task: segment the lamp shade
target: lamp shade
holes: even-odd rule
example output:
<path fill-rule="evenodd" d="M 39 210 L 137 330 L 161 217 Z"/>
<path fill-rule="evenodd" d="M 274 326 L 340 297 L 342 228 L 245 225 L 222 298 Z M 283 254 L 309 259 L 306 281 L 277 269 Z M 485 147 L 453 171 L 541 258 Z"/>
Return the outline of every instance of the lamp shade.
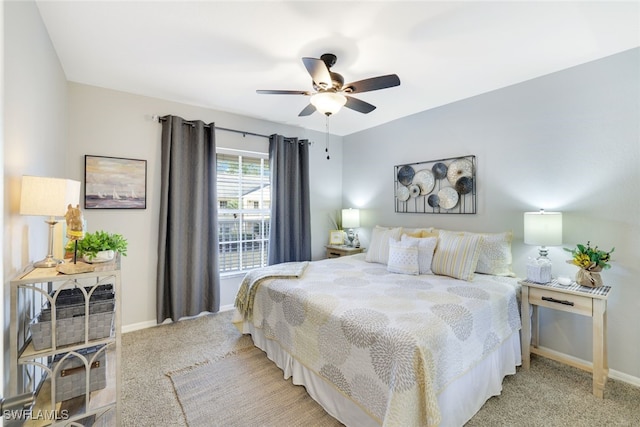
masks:
<path fill-rule="evenodd" d="M 342 224 L 343 228 L 355 228 L 360 227 L 360 214 L 359 209 L 342 209 Z"/>
<path fill-rule="evenodd" d="M 80 190 L 81 183 L 78 181 L 57 178 L 30 176 L 23 176 L 20 203 L 20 214 L 25 215 L 51 216 L 56 217 L 65 215 L 68 204 L 75 205 L 79 204 Z"/>
<path fill-rule="evenodd" d="M 547 212 L 541 210 L 538 212 L 528 212 L 524 213 L 524 244 L 543 246 L 557 246 L 562 244 L 562 212 Z"/>
<path fill-rule="evenodd" d="M 345 96 L 334 92 L 321 92 L 312 96 L 310 102 L 317 110 L 323 114 L 328 115 L 334 114 L 338 112 L 345 104 L 347 100 Z"/>

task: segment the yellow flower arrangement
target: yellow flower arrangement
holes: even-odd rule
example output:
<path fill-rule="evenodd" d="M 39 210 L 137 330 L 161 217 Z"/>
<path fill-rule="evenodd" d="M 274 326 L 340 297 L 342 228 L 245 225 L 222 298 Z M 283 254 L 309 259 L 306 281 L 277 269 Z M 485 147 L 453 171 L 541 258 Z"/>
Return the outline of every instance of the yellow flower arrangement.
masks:
<path fill-rule="evenodd" d="M 602 251 L 597 247 L 599 246 L 591 247 L 590 242 L 587 242 L 586 246 L 578 243 L 575 249 L 563 248 L 567 251 L 572 253 L 573 258 L 570 263 L 587 270 L 598 271 L 608 269 L 611 267 L 608 263 L 615 248 L 613 248 L 609 251 Z"/>

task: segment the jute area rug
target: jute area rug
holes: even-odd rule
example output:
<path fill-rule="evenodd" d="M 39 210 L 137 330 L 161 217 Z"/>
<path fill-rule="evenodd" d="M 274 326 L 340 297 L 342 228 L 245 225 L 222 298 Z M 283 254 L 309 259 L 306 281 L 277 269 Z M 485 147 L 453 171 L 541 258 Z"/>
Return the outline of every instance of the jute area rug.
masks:
<path fill-rule="evenodd" d="M 218 360 L 199 363 L 168 373 L 189 427 L 208 427 L 213 425 L 228 426 L 343 426 L 325 412 L 321 406 L 311 399 L 302 386 L 293 385 L 290 379 L 284 380 L 282 371 L 266 357 L 265 353 L 255 347 L 248 347 L 231 353 Z"/>

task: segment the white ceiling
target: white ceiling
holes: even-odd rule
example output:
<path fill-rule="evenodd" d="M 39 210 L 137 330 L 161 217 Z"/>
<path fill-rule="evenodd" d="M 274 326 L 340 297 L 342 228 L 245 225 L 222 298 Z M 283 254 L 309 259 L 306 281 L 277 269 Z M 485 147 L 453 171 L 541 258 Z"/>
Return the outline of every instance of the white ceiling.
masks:
<path fill-rule="evenodd" d="M 72 1 L 38 0 L 37 4 L 67 78 L 71 81 L 190 104 L 321 131 L 325 131 L 325 118 L 320 114 L 297 117 L 310 98 L 297 95 L 257 95 L 256 89 L 311 90 L 311 80 L 300 59 L 305 56 L 318 58 L 327 51 L 339 57 L 332 71 L 342 74 L 347 82 L 393 73 L 400 75 L 401 86 L 355 96 L 379 107 L 368 115 L 345 109 L 330 118 L 331 134 L 348 135 L 395 119 L 640 46 L 640 1 L 614 2 L 538 2 L 370 1 L 366 2 L 326 1 L 139 1 Z"/>

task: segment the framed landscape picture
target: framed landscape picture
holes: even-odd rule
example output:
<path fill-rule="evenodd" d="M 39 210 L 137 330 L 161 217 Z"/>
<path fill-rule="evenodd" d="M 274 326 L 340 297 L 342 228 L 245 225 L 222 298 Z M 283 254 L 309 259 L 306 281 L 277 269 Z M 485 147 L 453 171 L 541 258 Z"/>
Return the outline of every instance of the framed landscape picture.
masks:
<path fill-rule="evenodd" d="M 146 160 L 85 155 L 85 198 L 84 205 L 85 209 L 146 209 Z"/>

